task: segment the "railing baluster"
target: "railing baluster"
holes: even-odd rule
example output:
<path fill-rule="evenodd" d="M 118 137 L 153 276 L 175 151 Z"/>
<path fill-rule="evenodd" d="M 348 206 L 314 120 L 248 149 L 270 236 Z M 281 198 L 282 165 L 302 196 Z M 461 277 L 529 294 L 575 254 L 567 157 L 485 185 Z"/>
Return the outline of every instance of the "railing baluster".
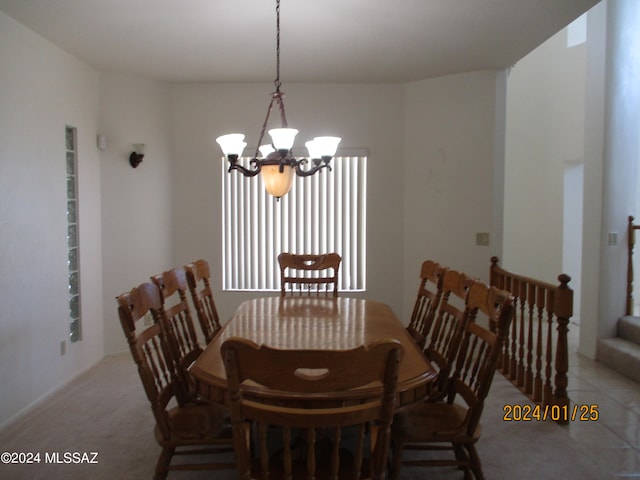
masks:
<path fill-rule="evenodd" d="M 626 315 L 634 315 L 634 305 L 633 288 L 634 278 L 633 255 L 635 243 L 635 231 L 640 229 L 640 225 L 634 225 L 634 216 L 628 216 L 628 229 L 627 233 L 628 249 L 627 283 Z"/>
<path fill-rule="evenodd" d="M 517 347 L 518 321 L 512 321 L 511 325 L 512 329 L 511 334 L 511 355 L 509 367 L 509 378 L 514 382 L 517 378 Z M 506 282 L 505 289 L 509 291 L 513 291 L 512 277 L 506 277 Z"/>
<path fill-rule="evenodd" d="M 533 400 L 539 403 L 542 399 L 542 384 L 543 386 L 542 373 L 543 344 L 542 340 L 543 328 L 543 310 L 539 304 L 540 296 L 536 295 L 537 291 L 536 286 L 532 285 L 533 290 L 531 293 L 532 299 L 530 300 L 535 316 L 532 312 L 531 321 L 536 321 L 536 366 L 534 380 Z"/>
<path fill-rule="evenodd" d="M 527 347 L 527 363 L 524 387 L 524 393 L 529 394 L 533 393 L 533 354 L 533 341 L 534 335 L 533 326 L 533 322 L 530 317 L 528 322 Z M 527 286 L 524 282 L 519 294 L 522 296 L 525 302 L 527 298 Z"/>
<path fill-rule="evenodd" d="M 509 342 L 505 339 L 503 350 L 503 354 L 501 364 L 501 370 L 504 374 L 508 376 L 510 360 L 510 347 Z M 500 288 L 505 290 L 505 276 L 499 276 L 500 282 Z"/>
<path fill-rule="evenodd" d="M 547 308 L 547 340 L 545 349 L 546 351 L 546 356 L 545 377 L 543 395 L 543 402 L 545 405 L 551 403 L 552 397 L 552 387 L 551 383 L 552 373 L 553 349 L 553 330 L 552 326 L 553 322 L 553 315 L 555 304 L 555 296 L 553 291 L 547 291 L 547 302 L 546 300 Z"/>
<path fill-rule="evenodd" d="M 526 328 L 526 321 L 524 316 L 521 316 L 520 321 L 519 346 L 517 366 L 516 377 L 516 385 L 521 388 L 524 384 L 525 358 L 525 336 L 527 331 Z M 519 279 L 514 279 L 513 286 L 513 291 L 521 291 L 520 285 L 526 284 Z"/>
<path fill-rule="evenodd" d="M 568 350 L 567 333 L 573 305 L 573 292 L 568 285 L 570 277 L 564 274 L 558 276 L 558 286 L 509 272 L 498 266 L 498 257 L 491 258 L 490 284 L 508 291 L 515 297 L 512 327 L 509 333 L 512 339 L 507 338 L 499 370 L 535 402 L 562 406 L 570 404 L 567 394 Z"/>

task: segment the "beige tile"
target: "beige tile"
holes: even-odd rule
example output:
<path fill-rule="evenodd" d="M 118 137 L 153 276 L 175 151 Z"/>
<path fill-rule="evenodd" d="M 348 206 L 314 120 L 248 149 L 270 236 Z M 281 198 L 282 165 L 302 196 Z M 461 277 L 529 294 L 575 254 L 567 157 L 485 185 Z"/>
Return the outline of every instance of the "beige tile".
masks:
<path fill-rule="evenodd" d="M 630 447 L 624 448 L 603 448 L 599 449 L 597 455 L 592 456 L 600 468 L 610 468 L 613 474 L 620 477 L 640 476 L 640 452 Z"/>
<path fill-rule="evenodd" d="M 590 381 L 569 372 L 568 377 L 568 382 L 567 391 L 570 392 L 578 390 L 584 390 L 599 391 L 596 381 Z"/>
<path fill-rule="evenodd" d="M 628 422 L 606 424 L 606 427 L 628 444 L 636 449 L 640 448 L 640 425 L 637 414 L 631 412 L 627 412 L 628 416 L 635 415 L 635 419 Z"/>
<path fill-rule="evenodd" d="M 618 377 L 623 380 L 623 376 L 618 374 L 609 368 L 594 361 L 589 363 L 583 362 L 576 365 L 570 365 L 570 372 L 575 375 L 586 380 L 593 379 L 600 379 L 612 377 Z"/>
<path fill-rule="evenodd" d="M 621 403 L 623 405 L 630 408 L 635 407 L 640 407 L 640 386 L 633 386 L 629 389 L 615 389 L 604 392 L 605 394 Z"/>
<path fill-rule="evenodd" d="M 568 423 L 569 434 L 571 438 L 578 444 L 583 447 L 587 447 L 591 449 L 598 449 L 605 445 L 612 448 L 618 448 L 629 447 L 629 444 L 609 429 L 604 424 L 597 422 L 574 422 Z"/>
<path fill-rule="evenodd" d="M 640 426 L 640 415 L 636 412 L 628 408 L 620 408 L 618 409 L 601 409 L 602 411 L 599 421 L 609 427 L 616 425 L 631 425 Z"/>
<path fill-rule="evenodd" d="M 589 480 L 640 478 L 640 386 L 592 360 L 575 353 L 575 342 L 570 352 L 569 396 L 573 405 L 597 405 L 600 418 L 595 422 L 574 421 L 562 426 L 552 422 L 503 422 L 505 405 L 531 404 L 530 400 L 500 374 L 496 373 L 492 387 L 486 402 L 482 420 L 483 432 L 478 445 L 486 478 L 499 480 L 509 478 L 528 480 L 552 479 Z M 153 419 L 130 355 L 108 357 L 84 376 L 47 402 L 46 407 L 37 411 L 14 427 L 0 432 L 0 444 L 7 450 L 27 451 L 31 450 L 50 451 L 63 448 L 101 450 L 103 462 L 88 472 L 69 468 L 69 472 L 47 468 L 0 468 L 0 477 L 15 480 L 49 479 L 56 473 L 72 480 L 90 477 L 94 480 L 151 478 L 159 448 L 153 438 Z M 403 471 L 400 480 L 461 480 L 464 474 L 455 468 L 416 468 Z M 222 472 L 213 476 L 210 472 L 172 472 L 168 478 L 174 480 L 235 479 L 234 472 Z M 131 423 L 110 425 L 109 420 L 114 405 L 126 405 L 132 410 Z M 109 450 L 117 451 L 122 457 L 112 460 L 106 455 Z M 570 334 L 577 340 L 579 333 L 578 328 L 572 324 Z M 121 387 L 125 377 L 128 388 Z M 69 425 L 76 427 L 71 433 Z"/>

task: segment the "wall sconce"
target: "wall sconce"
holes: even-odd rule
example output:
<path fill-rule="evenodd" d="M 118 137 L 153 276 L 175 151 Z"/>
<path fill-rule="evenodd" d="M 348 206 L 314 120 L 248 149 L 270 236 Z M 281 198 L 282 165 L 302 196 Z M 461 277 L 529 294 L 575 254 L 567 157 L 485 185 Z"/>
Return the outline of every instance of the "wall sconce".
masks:
<path fill-rule="evenodd" d="M 134 151 L 130 154 L 129 161 L 132 167 L 135 168 L 141 163 L 144 157 L 144 150 L 145 144 L 133 144 Z"/>

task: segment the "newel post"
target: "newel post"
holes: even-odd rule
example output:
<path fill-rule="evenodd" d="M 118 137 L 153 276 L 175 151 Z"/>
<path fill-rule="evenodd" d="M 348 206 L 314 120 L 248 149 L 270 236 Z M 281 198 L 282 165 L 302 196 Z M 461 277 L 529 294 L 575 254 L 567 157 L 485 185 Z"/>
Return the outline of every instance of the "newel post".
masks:
<path fill-rule="evenodd" d="M 568 285 L 571 279 L 568 275 L 562 274 L 557 277 L 560 283 L 556 291 L 557 295 L 555 305 L 554 312 L 558 325 L 557 329 L 558 335 L 556 350 L 556 357 L 555 368 L 556 366 L 554 399 L 556 404 L 562 406 L 569 406 L 569 399 L 567 395 L 567 390 L 568 380 L 567 376 L 568 368 L 568 343 L 567 339 L 568 329 L 568 324 L 573 312 L 573 291 Z"/>
<path fill-rule="evenodd" d="M 499 261 L 499 257 L 494 256 L 491 257 L 490 276 L 490 280 L 489 284 L 498 288 L 504 288 L 499 282 L 497 269 L 500 267 L 498 265 Z"/>
<path fill-rule="evenodd" d="M 627 288 L 626 315 L 633 315 L 633 284 L 634 280 L 633 257 L 633 253 L 635 242 L 635 230 L 633 222 L 635 217 L 629 215 L 628 220 L 628 230 L 627 234 L 628 244 L 628 256 L 627 279 Z"/>

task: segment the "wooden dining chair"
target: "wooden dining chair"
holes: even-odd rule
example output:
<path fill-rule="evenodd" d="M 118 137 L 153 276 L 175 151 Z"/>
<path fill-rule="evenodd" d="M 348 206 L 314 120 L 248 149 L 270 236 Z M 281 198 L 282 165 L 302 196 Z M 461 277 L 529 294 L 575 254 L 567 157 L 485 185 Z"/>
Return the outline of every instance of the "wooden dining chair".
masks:
<path fill-rule="evenodd" d="M 187 299 L 187 283 L 185 270 L 181 268 L 175 268 L 151 277 L 152 282 L 158 287 L 161 301 L 160 305 L 153 305 L 151 309 L 154 321 L 160 324 L 165 332 L 171 355 L 177 371 L 187 396 L 193 399 L 197 397 L 193 380 L 188 373 L 188 368 L 200 355 L 204 349 L 199 343 Z"/>
<path fill-rule="evenodd" d="M 471 312 L 482 311 L 497 326 L 494 332 L 474 321 L 469 320 L 465 324 L 462 344 L 457 355 L 454 374 L 447 387 L 446 402 L 421 402 L 399 410 L 395 416 L 392 428 L 393 452 L 391 478 L 395 480 L 399 477 L 401 466 L 456 466 L 464 470 L 466 479 L 483 480 L 481 462 L 475 447 L 481 433 L 480 421 L 485 399 L 488 393 L 495 373 L 496 365 L 512 316 L 512 298 L 509 293 L 485 285 L 479 281 L 470 286 L 467 303 Z M 445 450 L 453 450 L 453 458 L 423 458 L 408 460 L 403 458 L 404 450 Z"/>
<path fill-rule="evenodd" d="M 156 465 L 154 480 L 165 479 L 169 470 L 190 470 L 234 468 L 235 464 L 232 456 L 233 448 L 231 430 L 224 410 L 202 403 L 197 404 L 177 402 L 177 394 L 181 387 L 172 359 L 168 355 L 167 339 L 160 325 L 155 323 L 140 332 L 136 326 L 145 323 L 143 319 L 153 306 L 160 304 L 160 293 L 156 285 L 149 282 L 140 285 L 132 290 L 117 297 L 118 310 L 120 321 L 156 422 L 154 431 L 156 440 L 162 449 Z M 220 453 L 219 461 L 212 461 L 207 456 L 204 462 L 172 464 L 172 460 L 175 455 L 207 455 Z"/>
<path fill-rule="evenodd" d="M 432 323 L 439 306 L 442 295 L 442 285 L 443 275 L 447 268 L 432 260 L 427 260 L 422 263 L 420 275 L 420 283 L 410 321 L 407 330 L 419 347 L 424 348 L 427 335 L 431 329 Z"/>
<path fill-rule="evenodd" d="M 384 479 L 386 470 L 389 446 L 390 423 L 393 417 L 398 371 L 403 355 L 402 345 L 396 339 L 386 339 L 350 350 L 281 350 L 258 345 L 249 340 L 233 337 L 223 343 L 221 349 L 227 374 L 234 441 L 239 479 L 248 480 L 252 478 L 317 479 Z M 331 392 L 353 390 L 351 401 L 343 405 L 323 404 Z M 278 397 L 278 391 L 298 393 L 303 400 L 298 404 L 284 404 Z M 253 421 L 254 441 L 249 441 L 245 420 Z M 257 384 L 262 387 L 262 394 L 256 393 L 251 386 Z"/>
<path fill-rule="evenodd" d="M 468 311 L 467 298 L 469 290 L 474 280 L 463 273 L 448 269 L 443 272 L 441 283 L 442 289 L 441 298 L 430 329 L 426 332 L 424 353 L 437 373 L 436 379 L 429 384 L 427 400 L 433 401 L 442 399 L 445 394 L 457 353 L 461 342 L 464 324 L 471 312 Z"/>
<path fill-rule="evenodd" d="M 201 329 L 207 343 L 211 341 L 221 329 L 219 318 L 210 284 L 210 274 L 209 265 L 206 260 L 200 259 L 189 264 L 184 267 L 193 305 L 194 305 Z"/>
<path fill-rule="evenodd" d="M 278 259 L 281 275 L 281 295 L 313 295 L 338 296 L 338 273 L 342 259 L 340 255 L 336 253 L 318 254 L 295 254 L 284 252 L 279 255 Z"/>

